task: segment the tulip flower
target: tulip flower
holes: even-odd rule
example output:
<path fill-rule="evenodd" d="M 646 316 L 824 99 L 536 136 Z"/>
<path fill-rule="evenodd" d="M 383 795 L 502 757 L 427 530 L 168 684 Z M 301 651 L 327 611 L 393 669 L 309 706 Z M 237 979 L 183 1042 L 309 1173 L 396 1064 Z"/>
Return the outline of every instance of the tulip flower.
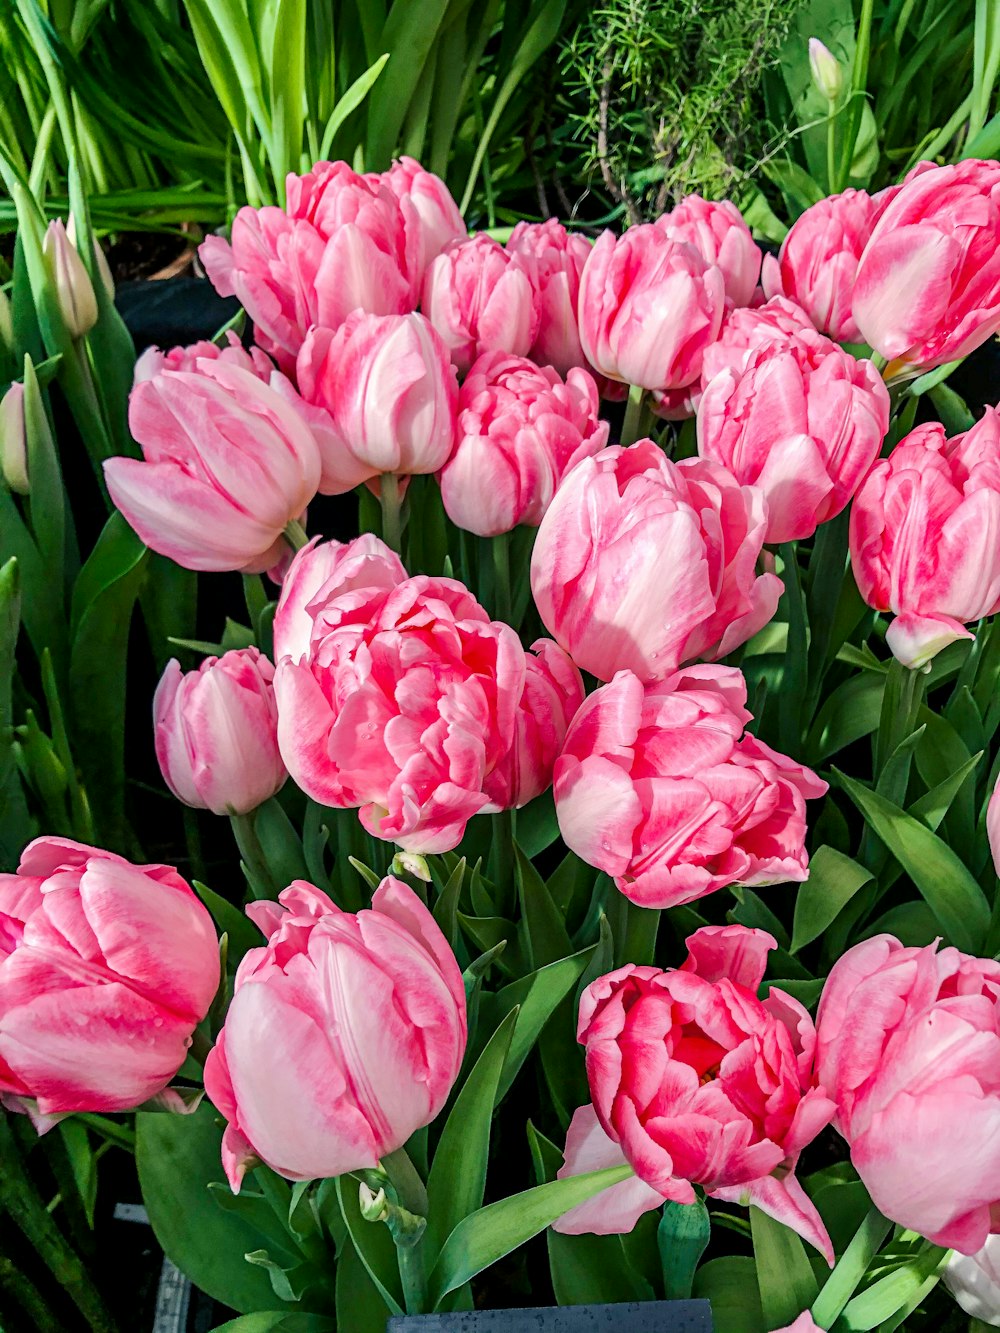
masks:
<path fill-rule="evenodd" d="M 988 802 L 986 817 L 986 827 L 991 855 L 996 873 L 1000 877 L 1000 779 L 998 779 Z"/>
<path fill-rule="evenodd" d="M 218 945 L 210 916 L 178 872 L 164 865 L 135 866 L 116 855 L 62 838 L 42 837 L 27 845 L 16 874 L 0 874 L 0 1097 L 11 1109 L 28 1109 L 42 1117 L 77 1112 L 116 1112 L 131 1109 L 162 1092 L 185 1060 L 195 1026 L 204 1018 L 218 987 L 220 973 Z"/>
<path fill-rule="evenodd" d="M 841 65 L 821 40 L 812 36 L 808 43 L 808 51 L 810 68 L 814 85 L 831 105 L 836 103 L 843 89 L 844 81 Z"/>
<path fill-rule="evenodd" d="M 888 458 L 878 461 L 856 497 L 851 512 L 850 547 L 855 580 L 866 603 L 880 611 L 894 613 L 885 641 L 904 666 L 920 667 L 955 639 L 974 637 L 964 625 L 1000 611 L 1000 546 L 994 536 L 1000 529 L 1000 413 L 988 407 L 983 418 L 968 431 L 948 440 L 940 423 L 921 424 L 900 441 Z"/>
<path fill-rule="evenodd" d="M 1000 1235 L 990 1235 L 981 1249 L 971 1256 L 953 1252 L 949 1258 L 942 1275 L 943 1282 L 963 1311 L 972 1318 L 994 1327 L 1000 1327 Z"/>
<path fill-rule="evenodd" d="M 625 667 L 645 681 L 660 678 L 697 658 L 721 658 L 746 641 L 773 617 L 783 584 L 773 573 L 756 573 L 766 525 L 766 505 L 759 490 L 740 486 L 725 468 L 698 458 L 673 464 L 650 439 L 626 448 L 612 446 L 578 464 L 561 484 L 539 528 L 531 563 L 531 588 L 543 624 L 582 669 L 605 681 Z"/>
<path fill-rule="evenodd" d="M 404 222 L 408 252 L 416 257 L 410 260 L 414 278 L 419 287 L 429 265 L 450 241 L 466 237 L 467 229 L 456 202 L 444 182 L 436 175 L 426 170 L 413 158 L 404 156 L 394 162 L 386 173 L 366 175 L 365 179 L 372 186 L 378 184 L 388 189 L 399 202 Z"/>
<path fill-rule="evenodd" d="M 581 273 L 592 248 L 590 240 L 578 233 L 570 233 L 554 218 L 538 224 L 521 222 L 516 225 L 507 243 L 507 250 L 532 260 L 538 318 L 538 330 L 528 355 L 539 366 L 552 366 L 563 378 L 575 367 L 589 369 L 580 341 L 578 307 Z"/>
<path fill-rule="evenodd" d="M 459 527 L 482 536 L 496 536 L 522 524 L 537 527 L 562 479 L 581 459 L 595 454 L 607 444 L 608 424 L 599 420 L 599 399 L 596 385 L 586 370 L 570 369 L 564 382 L 553 367 L 538 368 L 531 360 L 495 352 L 485 354 L 474 363 L 461 389 L 454 451 L 440 474 L 443 503 L 450 519 Z"/>
<path fill-rule="evenodd" d="M 580 338 L 584 353 L 591 365 L 603 376 L 651 390 L 682 388 L 694 382 L 700 374 L 704 351 L 717 337 L 724 312 L 725 280 L 721 269 L 705 260 L 692 245 L 673 239 L 654 223 L 631 227 L 621 238 L 606 230 L 595 243 L 582 272 L 579 299 Z"/>
<path fill-rule="evenodd" d="M 696 1183 L 712 1198 L 755 1205 L 805 1238 L 832 1264 L 833 1250 L 821 1218 L 794 1175 L 799 1154 L 829 1122 L 835 1108 L 812 1071 L 816 1037 L 811 1017 L 798 1001 L 774 987 L 763 1002 L 757 996 L 769 952 L 777 943 L 767 932 L 736 926 L 703 928 L 688 938 L 688 957 L 678 970 L 628 964 L 590 984 L 580 1000 L 578 1039 L 584 1048 L 594 1115 L 578 1111 L 568 1135 L 564 1176 L 614 1163 L 613 1148 L 632 1165 L 638 1180 L 613 1187 L 563 1217 L 553 1226 L 556 1231 L 608 1233 L 630 1231 L 639 1215 L 652 1206 L 652 1194 L 684 1204 L 694 1203 Z M 610 1144 L 600 1144 L 594 1118 Z"/>
<path fill-rule="evenodd" d="M 643 907 L 662 908 L 685 904 L 727 885 L 801 881 L 807 879 L 805 800 L 823 796 L 828 786 L 813 773 L 743 731 L 752 716 L 746 709 L 746 682 L 734 667 L 691 666 L 645 688 L 634 674 L 625 670 L 588 696 L 571 723 L 554 770 L 554 797 L 561 835 L 569 848 L 587 862 L 609 874 L 623 895 Z"/>
<path fill-rule="evenodd" d="M 723 274 L 726 298 L 734 307 L 748 306 L 754 295 L 761 269 L 762 252 L 753 240 L 750 230 L 736 206 L 728 201 L 708 201 L 695 193 L 685 197 L 674 209 L 658 218 L 654 225 L 671 239 L 692 245 L 709 265 L 716 265 Z"/>
<path fill-rule="evenodd" d="M 220 359 L 198 359 L 193 371 L 163 370 L 134 387 L 130 400 L 128 425 L 143 449 L 144 459 L 115 458 L 105 462 L 104 473 L 110 496 L 146 545 L 189 569 L 261 571 L 273 566 L 281 556 L 285 526 L 298 520 L 316 492 L 320 477 L 320 456 L 316 440 L 302 412 L 249 370 Z"/>
<path fill-rule="evenodd" d="M 881 214 L 862 255 L 853 292 L 852 315 L 865 340 L 890 363 L 888 374 L 909 373 L 963 358 L 1000 329 L 1000 251 L 995 243 L 1000 227 L 1000 163 L 971 159 L 941 167 L 924 162 L 914 168 Z"/>
<path fill-rule="evenodd" d="M 459 372 L 464 374 L 481 354 L 497 351 L 523 357 L 532 345 L 539 325 L 539 314 L 536 308 L 532 266 L 524 256 L 505 249 L 483 232 L 469 238 L 451 242 L 432 262 L 425 276 L 422 309 L 443 339 Z"/>
<path fill-rule="evenodd" d="M 420 314 L 375 316 L 356 310 L 335 332 L 320 327 L 309 332 L 297 358 L 296 375 L 301 397 L 321 411 L 312 422 L 320 447 L 323 467 L 319 490 L 326 494 L 341 494 L 382 473 L 406 475 L 436 472 L 449 458 L 454 442 L 458 387 L 447 349 L 433 326 Z"/>
<path fill-rule="evenodd" d="M 774 1333 L 824 1333 L 820 1326 L 816 1324 L 809 1311 L 803 1311 L 792 1324 L 774 1331 Z"/>
<path fill-rule="evenodd" d="M 155 747 L 163 778 L 176 797 L 188 806 L 211 810 L 216 814 L 245 814 L 276 794 L 288 777 L 277 747 L 277 713 L 273 689 L 273 666 L 252 646 L 205 659 L 198 669 L 184 674 L 176 658 L 169 662 L 155 693 L 153 707 Z"/>
<path fill-rule="evenodd" d="M 391 876 L 375 891 L 370 910 L 346 914 L 313 885 L 297 880 L 279 895 L 279 902 L 250 903 L 246 911 L 267 937 L 267 945 L 250 951 L 241 963 L 225 1025 L 205 1065 L 206 1092 L 228 1122 L 221 1153 L 231 1188 L 238 1193 L 245 1170 L 258 1158 L 289 1180 L 328 1178 L 369 1167 L 399 1148 L 442 1109 L 459 1072 L 467 1038 L 465 995 L 461 972 L 441 930 L 415 892 Z"/>
<path fill-rule="evenodd" d="M 94 327 L 98 318 L 97 302 L 91 279 L 75 247 L 71 242 L 61 218 L 49 223 L 43 242 L 43 256 L 49 280 L 53 285 L 62 318 L 69 335 L 74 339 L 82 337 Z"/>
<path fill-rule="evenodd" d="M 25 386 L 20 382 L 13 382 L 0 400 L 0 474 L 9 489 L 25 496 L 30 491 L 24 405 Z"/>
<path fill-rule="evenodd" d="M 837 1105 L 835 1125 L 849 1145 L 852 1162 L 874 1202 L 885 1216 L 935 1243 L 972 1256 L 984 1246 L 1000 1215 L 1000 962 L 972 957 L 952 947 L 905 947 L 894 937 L 884 933 L 853 946 L 835 962 L 822 992 L 817 1015 L 817 1075 Z"/>
<path fill-rule="evenodd" d="M 883 379 L 870 361 L 856 359 L 819 333 L 802 331 L 785 342 L 772 342 L 752 353 L 743 371 L 723 370 L 707 385 L 698 408 L 698 449 L 701 456 L 727 466 L 740 483 L 758 487 L 767 499 L 767 541 L 772 544 L 806 538 L 843 510 L 872 467 L 889 427 L 890 401 Z"/>
<path fill-rule="evenodd" d="M 235 333 L 229 330 L 225 346 L 205 339 L 186 346 L 175 346 L 165 352 L 155 346 L 147 347 L 137 359 L 133 376 L 133 386 L 154 377 L 163 370 L 196 372 L 198 360 L 215 360 L 244 369 L 265 383 L 270 383 L 275 373 L 275 363 L 258 347 L 244 348 Z"/>

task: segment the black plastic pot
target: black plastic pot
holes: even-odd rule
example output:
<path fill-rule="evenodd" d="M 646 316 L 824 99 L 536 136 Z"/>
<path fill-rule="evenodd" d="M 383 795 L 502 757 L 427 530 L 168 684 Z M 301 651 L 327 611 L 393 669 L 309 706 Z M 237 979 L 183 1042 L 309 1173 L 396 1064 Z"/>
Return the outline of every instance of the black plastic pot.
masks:
<path fill-rule="evenodd" d="M 396 1317 L 389 1320 L 387 1333 L 536 1333 L 626 1333 L 712 1333 L 711 1309 L 708 1300 L 692 1300 L 602 1305 L 478 1311 L 452 1314 Z"/>

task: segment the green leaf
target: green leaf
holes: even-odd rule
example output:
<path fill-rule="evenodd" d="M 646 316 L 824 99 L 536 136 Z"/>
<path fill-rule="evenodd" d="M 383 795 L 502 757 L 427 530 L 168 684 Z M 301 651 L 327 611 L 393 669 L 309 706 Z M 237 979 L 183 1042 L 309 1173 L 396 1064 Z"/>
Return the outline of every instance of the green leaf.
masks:
<path fill-rule="evenodd" d="M 761 1306 L 756 1269 L 753 1258 L 742 1256 L 728 1256 L 712 1260 L 700 1266 L 694 1278 L 693 1293 L 694 1298 L 708 1299 L 711 1303 L 714 1333 L 767 1333 Z"/>
<path fill-rule="evenodd" d="M 611 1304 L 654 1300 L 654 1288 L 637 1272 L 626 1254 L 622 1235 L 563 1235 L 550 1229 L 546 1236 L 553 1289 L 558 1305 Z"/>
<path fill-rule="evenodd" d="M 696 1270 L 709 1241 L 711 1228 L 708 1211 L 702 1200 L 687 1205 L 669 1201 L 665 1203 L 657 1234 L 664 1284 L 664 1292 L 666 1300 L 685 1300 L 690 1298 Z"/>
<path fill-rule="evenodd" d="M 10 559 L 0 569 L 0 868 L 6 871 L 13 870 L 23 845 L 33 833 L 15 757 L 13 742 L 13 682 L 16 665 L 15 654 L 19 630 L 21 597 L 18 565 L 16 560 Z"/>
<path fill-rule="evenodd" d="M 431 1300 L 435 1308 L 445 1296 L 530 1239 L 566 1212 L 612 1186 L 630 1178 L 633 1174 L 631 1166 L 621 1165 L 547 1183 L 498 1201 L 465 1218 L 449 1235 L 430 1277 Z"/>
<path fill-rule="evenodd" d="M 352 1242 L 348 1240 L 340 1249 L 337 1260 L 335 1281 L 336 1325 L 339 1330 L 354 1333 L 385 1333 L 386 1324 L 391 1312 L 369 1275 Z"/>
<path fill-rule="evenodd" d="M 559 836 L 559 829 L 551 787 L 544 793 L 517 811 L 517 842 L 526 857 L 530 859 L 536 857 L 554 843 Z"/>
<path fill-rule="evenodd" d="M 866 672 L 849 678 L 826 699 L 809 733 L 806 749 L 810 764 L 820 764 L 838 751 L 876 730 L 879 724 L 885 680 L 884 674 Z"/>
<path fill-rule="evenodd" d="M 335 135 L 346 120 L 363 102 L 375 84 L 390 57 L 390 52 L 385 52 L 361 75 L 356 79 L 338 100 L 329 118 L 323 134 L 320 151 L 320 159 L 326 159 Z"/>
<path fill-rule="evenodd" d="M 194 879 L 193 887 L 212 916 L 220 934 L 227 934 L 229 942 L 229 956 L 237 962 L 249 949 L 263 946 L 264 940 L 260 931 L 243 912 L 227 900 L 199 881 Z"/>
<path fill-rule="evenodd" d="M 93 1229 L 97 1187 L 97 1159 L 92 1148 L 85 1123 L 73 1116 L 59 1122 L 58 1127 L 69 1162 L 73 1181 L 80 1199 L 88 1225 Z"/>
<path fill-rule="evenodd" d="M 517 886 L 528 940 L 529 965 L 536 968 L 571 955 L 573 950 L 562 916 L 552 899 L 545 883 L 519 845 L 515 844 L 516 866 L 515 870 Z"/>
<path fill-rule="evenodd" d="M 964 951 L 977 955 L 985 938 L 990 918 L 990 908 L 981 888 L 959 857 L 933 831 L 894 805 L 834 769 L 838 781 L 861 812 L 873 830 L 902 865 L 939 921 L 949 941 Z"/>
<path fill-rule="evenodd" d="M 410 0 L 407 4 L 394 3 L 391 7 L 377 47 L 389 54 L 385 79 L 380 79 L 368 98 L 368 130 L 365 151 L 365 165 L 368 170 L 386 170 L 397 145 L 408 109 L 424 76 L 425 65 L 450 8 L 450 0 Z"/>
<path fill-rule="evenodd" d="M 829 846 L 821 846 L 810 856 L 809 877 L 799 888 L 796 896 L 791 951 L 793 954 L 820 935 L 859 889 L 873 878 L 871 871 Z"/>
<path fill-rule="evenodd" d="M 812 1310 L 814 1320 L 829 1328 L 846 1305 L 884 1241 L 892 1229 L 892 1223 L 873 1205 L 817 1297 Z"/>
<path fill-rule="evenodd" d="M 802 1311 L 809 1309 L 818 1292 L 818 1285 L 801 1239 L 796 1233 L 752 1205 L 750 1219 L 762 1310 L 767 1328 L 778 1328 L 792 1323 Z"/>
<path fill-rule="evenodd" d="M 903 1265 L 879 1280 L 848 1302 L 837 1325 L 839 1331 L 871 1330 L 881 1324 L 923 1292 L 930 1279 L 936 1281 L 938 1273 L 947 1261 L 950 1251 L 924 1242 L 924 1248 Z"/>
<path fill-rule="evenodd" d="M 335 1181 L 336 1193 L 351 1241 L 371 1281 L 391 1313 L 399 1315 L 403 1313 L 403 1296 L 400 1284 L 395 1245 L 387 1227 L 380 1223 L 366 1221 L 360 1212 L 358 1182 L 350 1176 L 340 1176 Z"/>
<path fill-rule="evenodd" d="M 61 590 L 64 579 L 65 535 L 65 517 L 66 505 L 57 452 L 45 406 L 31 359 L 26 356 L 24 364 L 24 424 L 27 448 L 27 466 L 30 490 L 29 507 L 32 532 L 49 574 L 51 591 Z"/>
<path fill-rule="evenodd" d="M 271 144 L 271 166 L 280 200 L 284 201 L 284 179 L 287 172 L 300 170 L 303 145 L 303 129 L 307 111 L 305 76 L 307 13 L 307 0 L 277 0 L 274 10 L 274 27 L 269 72 L 270 94 L 270 112 L 273 129 Z"/>
<path fill-rule="evenodd" d="M 239 1317 L 215 1328 L 211 1333 L 336 1333 L 337 1325 L 331 1317 L 325 1315 L 262 1310 Z M 351 1333 L 369 1333 L 358 1325 L 350 1324 Z"/>

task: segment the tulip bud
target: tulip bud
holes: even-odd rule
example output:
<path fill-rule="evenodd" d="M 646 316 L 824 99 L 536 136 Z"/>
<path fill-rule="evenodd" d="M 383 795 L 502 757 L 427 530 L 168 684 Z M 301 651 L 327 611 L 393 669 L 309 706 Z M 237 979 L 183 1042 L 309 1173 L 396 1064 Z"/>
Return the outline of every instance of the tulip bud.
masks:
<path fill-rule="evenodd" d="M 73 338 L 80 338 L 93 328 L 98 318 L 96 298 L 91 280 L 79 255 L 70 240 L 62 221 L 58 218 L 49 224 L 43 244 L 43 252 L 50 279 L 54 284 L 62 317 L 68 331 Z"/>
<path fill-rule="evenodd" d="M 828 48 L 817 38 L 811 37 L 808 44 L 810 68 L 815 86 L 831 104 L 836 103 L 843 88 L 843 72 L 839 63 Z"/>
<path fill-rule="evenodd" d="M 93 250 L 96 267 L 104 288 L 110 300 L 114 301 L 115 293 L 114 280 L 103 249 L 95 237 L 93 241 Z M 79 247 L 77 243 L 75 217 L 70 215 L 67 230 L 67 235 L 72 245 L 79 252 Z"/>
<path fill-rule="evenodd" d="M 0 353 L 12 354 L 14 349 L 14 338 L 12 310 L 10 301 L 5 292 L 0 287 Z"/>
<path fill-rule="evenodd" d="M 384 1188 L 380 1188 L 376 1194 L 363 1180 L 359 1185 L 359 1206 L 362 1216 L 366 1221 L 373 1222 L 386 1221 L 389 1215 L 388 1203 Z"/>
<path fill-rule="evenodd" d="M 20 494 L 28 494 L 29 487 L 24 407 L 24 384 L 15 381 L 0 400 L 0 473 L 9 489 Z"/>
<path fill-rule="evenodd" d="M 398 876 L 406 874 L 428 884 L 433 880 L 425 857 L 416 852 L 400 851 L 395 855 L 389 873 Z"/>

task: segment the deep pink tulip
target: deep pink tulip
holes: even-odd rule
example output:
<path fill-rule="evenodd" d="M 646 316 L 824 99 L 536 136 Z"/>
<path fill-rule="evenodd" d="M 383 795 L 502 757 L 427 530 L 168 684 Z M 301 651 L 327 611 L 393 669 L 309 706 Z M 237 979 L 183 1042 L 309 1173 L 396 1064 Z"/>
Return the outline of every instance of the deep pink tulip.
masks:
<path fill-rule="evenodd" d="M 740 483 L 757 486 L 766 497 L 768 517 L 766 541 L 773 544 L 806 538 L 844 509 L 874 464 L 889 426 L 890 402 L 886 386 L 872 362 L 855 358 L 819 333 L 803 331 L 786 341 L 768 343 L 750 355 L 744 370 L 721 370 L 707 386 L 698 407 L 698 454 L 728 467 Z"/>
<path fill-rule="evenodd" d="M 665 677 L 686 661 L 724 656 L 754 635 L 774 614 L 783 584 L 773 573 L 757 574 L 766 523 L 766 505 L 759 490 L 740 486 L 723 466 L 698 458 L 672 464 L 651 440 L 643 440 L 628 448 L 612 446 L 578 464 L 560 486 L 540 526 L 531 561 L 531 590 L 544 625 L 582 669 L 606 681 L 624 667 L 646 680 Z"/>
<path fill-rule="evenodd" d="M 214 235 L 204 241 L 198 252 L 210 279 L 221 296 L 237 296 L 254 322 L 256 342 L 289 374 L 308 329 L 315 324 L 335 330 L 355 308 L 375 314 L 398 314 L 414 308 L 419 292 L 417 234 L 408 235 L 399 201 L 385 185 L 374 187 L 344 163 L 319 162 L 306 176 L 287 176 L 287 207 L 240 208 L 233 223 L 230 242 Z"/>
<path fill-rule="evenodd" d="M 377 1164 L 441 1111 L 459 1071 L 467 1040 L 465 995 L 461 972 L 442 932 L 414 891 L 390 876 L 376 889 L 370 910 L 346 914 L 313 885 L 297 880 L 279 896 L 279 903 L 259 901 L 246 910 L 268 938 L 266 946 L 250 950 L 240 965 L 225 1025 L 205 1065 L 205 1086 L 210 1098 L 229 1123 L 222 1142 L 223 1164 L 234 1192 L 239 1190 L 244 1172 L 258 1159 L 293 1181 L 333 1177 Z"/>
<path fill-rule="evenodd" d="M 456 202 L 444 182 L 436 175 L 426 170 L 413 158 L 405 156 L 392 163 L 389 170 L 380 174 L 369 174 L 365 178 L 370 185 L 383 185 L 397 198 L 403 216 L 408 250 L 418 292 L 428 266 L 451 240 L 466 237 L 467 229 Z"/>
<path fill-rule="evenodd" d="M 981 1248 L 991 1232 L 1000 1230 L 1000 962 L 972 957 L 950 947 L 905 947 L 891 935 L 879 935 L 854 946 L 835 963 L 824 988 L 818 1011 L 817 1071 L 837 1107 L 836 1126 L 850 1145 L 851 1159 L 875 1204 L 887 1217 L 939 1244 L 971 1255 Z"/>
<path fill-rule="evenodd" d="M 269 383 L 275 371 L 274 362 L 257 346 L 245 350 L 238 337 L 231 330 L 227 335 L 227 343 L 222 346 L 206 339 L 187 346 L 176 346 L 165 352 L 154 346 L 149 347 L 137 358 L 133 378 L 133 386 L 156 377 L 162 370 L 196 372 L 198 360 L 218 361 L 239 367 L 253 374 L 264 383 Z"/>
<path fill-rule="evenodd" d="M 647 687 L 627 670 L 589 695 L 570 725 L 554 774 L 555 804 L 562 838 L 584 861 L 612 875 L 618 888 L 631 900 L 645 907 L 664 908 L 690 902 L 724 886 L 806 880 L 807 874 L 805 799 L 822 796 L 828 786 L 810 771 L 743 731 L 752 716 L 746 709 L 746 682 L 735 668 L 709 665 L 689 667 Z"/>
<path fill-rule="evenodd" d="M 835 1108 L 812 1070 L 817 1033 L 803 1005 L 775 987 L 764 1002 L 756 997 L 774 939 L 765 932 L 737 925 L 704 927 L 688 939 L 689 956 L 678 970 L 629 964 L 593 982 L 581 997 L 577 1038 L 584 1047 L 593 1109 L 606 1136 L 633 1168 L 640 1183 L 626 1182 L 575 1209 L 554 1225 L 557 1231 L 626 1232 L 652 1204 L 649 1191 L 683 1204 L 695 1202 L 695 1183 L 714 1199 L 753 1204 L 803 1236 L 833 1264 L 833 1250 L 821 1218 L 794 1175 L 799 1154 L 830 1121 Z M 613 1163 L 611 1148 L 599 1144 L 592 1119 L 578 1111 L 567 1142 L 565 1174 Z"/>
<path fill-rule="evenodd" d="M 895 614 L 885 637 L 893 653 L 905 666 L 920 667 L 953 640 L 973 637 L 964 624 L 1000 612 L 1000 422 L 998 411 L 988 407 L 983 418 L 967 432 L 948 440 L 940 423 L 921 424 L 898 444 L 888 458 L 878 461 L 856 497 L 851 512 L 850 542 L 852 565 L 859 590 L 870 607 Z"/>
<path fill-rule="evenodd" d="M 433 261 L 426 274 L 421 308 L 443 339 L 459 372 L 464 374 L 481 354 L 497 351 L 523 357 L 532 345 L 540 322 L 534 296 L 533 264 L 523 256 L 505 249 L 483 232 L 474 236 L 449 243 Z"/>
<path fill-rule="evenodd" d="M 737 307 L 750 305 L 761 272 L 762 254 L 738 208 L 730 201 L 711 201 L 691 193 L 668 213 L 658 218 L 655 225 L 671 239 L 691 244 L 709 265 L 716 265 L 723 273 L 726 299 Z"/>
<path fill-rule="evenodd" d="M 155 749 L 163 778 L 176 797 L 188 806 L 210 810 L 217 814 L 245 814 L 278 792 L 288 777 L 277 747 L 277 712 L 273 688 L 274 666 L 252 646 L 205 659 L 197 670 L 184 673 L 175 658 L 168 664 L 155 693 L 153 705 Z"/>
<path fill-rule="evenodd" d="M 507 249 L 528 258 L 533 262 L 539 330 L 529 351 L 530 358 L 540 366 L 553 366 L 564 378 L 573 367 L 589 368 L 580 340 L 578 306 L 581 273 L 591 250 L 591 241 L 578 233 L 570 233 L 554 218 L 538 224 L 521 222 L 516 225 L 507 243 Z"/>
<path fill-rule="evenodd" d="M 485 354 L 475 362 L 461 388 L 455 448 L 440 477 L 443 503 L 450 519 L 460 528 L 491 538 L 522 524 L 537 527 L 563 477 L 577 462 L 600 451 L 607 443 L 608 425 L 599 419 L 599 396 L 593 378 L 581 368 L 570 369 L 564 382 L 552 366 L 539 367 L 529 360 L 497 352 Z"/>
<path fill-rule="evenodd" d="M 454 443 L 458 385 L 447 349 L 433 326 L 420 314 L 376 316 L 356 311 L 335 331 L 317 327 L 308 334 L 297 359 L 296 378 L 302 397 L 320 411 L 312 421 L 323 463 L 320 491 L 339 495 L 382 473 L 405 475 L 435 472 L 447 461 Z"/>
<path fill-rule="evenodd" d="M 581 343 L 586 357 L 596 370 L 612 379 L 654 390 L 677 389 L 693 383 L 700 375 L 704 351 L 718 336 L 725 305 L 724 277 L 718 266 L 708 264 L 692 245 L 671 239 L 655 223 L 631 227 L 621 238 L 606 230 L 599 238 L 586 261 L 580 281 L 579 310 Z"/>
<path fill-rule="evenodd" d="M 894 187 L 873 196 L 863 190 L 849 189 L 813 204 L 796 220 L 782 244 L 778 257 L 766 256 L 763 263 L 762 285 L 767 297 L 784 296 L 800 304 L 816 328 L 836 341 L 858 343 L 864 340 L 851 311 L 859 262 L 879 216 L 898 189 Z"/>
<path fill-rule="evenodd" d="M 881 214 L 862 255 L 855 284 L 852 309 L 854 320 L 866 341 L 891 363 L 888 373 L 911 373 L 965 357 L 1000 329 L 1000 167 L 1000 163 L 972 159 L 940 167 L 924 162 L 915 168 Z"/>
<path fill-rule="evenodd" d="M 175 869 L 161 865 L 135 866 L 116 855 L 59 837 L 42 837 L 27 845 L 16 874 L 0 874 L 0 1095 L 7 1106 L 46 1116 L 77 1112 L 116 1112 L 133 1108 L 162 1091 L 185 1060 L 195 1026 L 204 1018 L 218 987 L 220 974 L 218 944 L 210 916 Z"/>
<path fill-rule="evenodd" d="M 275 565 L 283 546 L 282 532 L 289 522 L 298 520 L 315 495 L 320 477 L 320 455 L 315 437 L 303 412 L 250 370 L 220 359 L 197 359 L 194 370 L 162 370 L 133 387 L 129 405 L 129 426 L 143 450 L 144 460 L 116 457 L 103 464 L 109 495 L 147 546 L 187 568 L 206 571 L 239 570 L 256 573 Z"/>

